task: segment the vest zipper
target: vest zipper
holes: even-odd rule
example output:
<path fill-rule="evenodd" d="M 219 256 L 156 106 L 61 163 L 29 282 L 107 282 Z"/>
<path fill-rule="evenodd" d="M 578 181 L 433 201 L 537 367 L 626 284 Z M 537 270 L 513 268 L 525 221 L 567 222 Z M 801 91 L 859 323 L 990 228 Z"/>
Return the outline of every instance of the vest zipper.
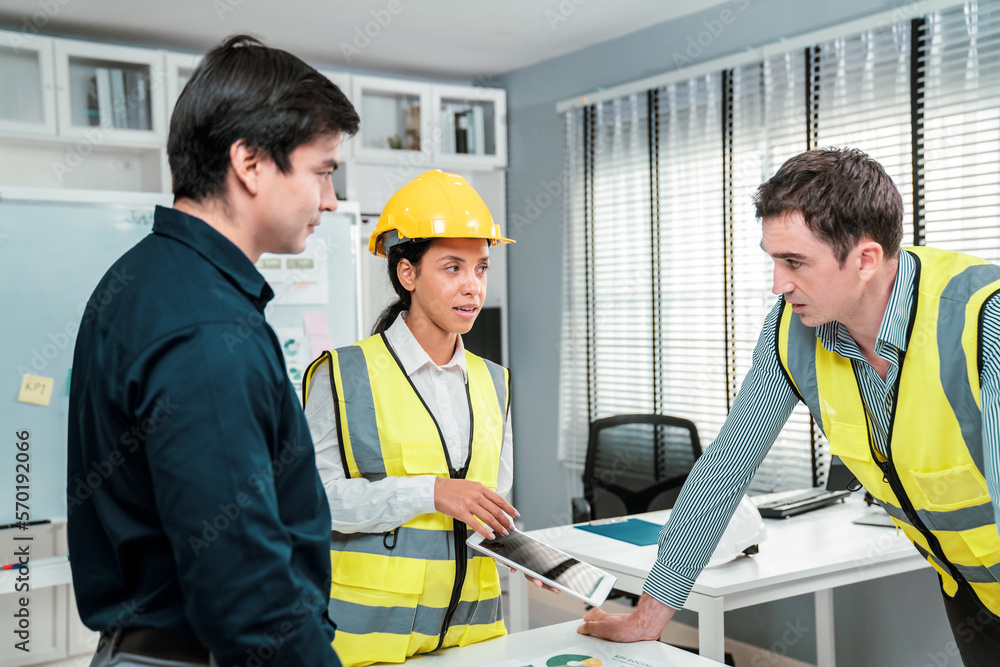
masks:
<path fill-rule="evenodd" d="M 383 331 L 381 335 L 383 343 L 432 420 L 438 432 L 450 478 L 455 479 L 464 479 L 470 467 L 473 450 L 473 444 L 475 429 L 474 415 L 468 381 L 466 381 L 466 394 L 469 406 L 470 419 L 469 440 L 469 452 L 464 466 L 460 469 L 456 470 L 453 464 L 440 426 L 431 411 L 408 375 Z M 442 647 L 449 626 L 458 606 L 467 571 L 467 546 L 465 542 L 467 531 L 464 523 L 453 518 L 453 535 L 456 557 L 456 576 L 448 608 L 446 612 L 435 651 Z"/>
<path fill-rule="evenodd" d="M 442 626 L 437 646 L 434 650 L 439 650 L 442 646 L 454 615 L 458 607 L 468 568 L 468 556 L 466 540 L 467 531 L 465 523 L 453 518 L 453 532 L 456 557 L 456 576 L 449 604 Z M 464 466 L 459 470 L 455 470 L 452 464 L 442 435 L 441 440 L 449 470 L 449 476 L 453 479 L 464 479 L 470 467 L 474 450 L 473 445 L 475 429 L 474 415 L 468 383 L 466 381 L 466 391 L 469 407 L 470 426 L 469 431 L 469 452 Z"/>
<path fill-rule="evenodd" d="M 907 495 L 905 490 L 892 463 L 891 452 L 891 445 L 887 442 L 887 456 L 888 460 L 883 468 L 883 472 L 888 478 L 889 485 L 911 523 L 925 538 L 932 552 L 942 564 L 946 566 L 957 583 L 963 583 L 965 580 L 948 558 L 946 558 L 937 538 L 923 523 L 919 518 L 916 511 Z"/>
<path fill-rule="evenodd" d="M 895 468 L 892 458 L 892 443 L 896 413 L 899 402 L 899 391 L 905 364 L 906 351 L 900 351 L 899 368 L 892 392 L 892 405 L 888 432 L 886 438 L 886 461 L 880 461 L 873 440 L 867 406 L 864 401 L 864 395 L 861 389 L 862 382 L 855 363 L 851 363 L 855 378 L 865 417 L 871 457 L 883 473 L 883 482 L 889 485 L 911 525 L 924 536 L 931 551 L 947 568 L 956 582 L 965 582 L 954 566 L 944 555 L 938 539 L 921 521 L 906 492 Z M 911 309 L 905 340 L 911 341 L 913 328 L 915 323 L 918 304 L 921 269 L 919 258 L 913 257 L 916 261 Z"/>
<path fill-rule="evenodd" d="M 453 528 L 454 542 L 456 554 L 456 573 L 455 582 L 440 633 L 438 643 L 434 650 L 439 650 L 442 646 L 453 617 L 457 610 L 467 571 L 467 546 L 465 540 L 466 531 L 464 523 L 455 519 Z"/>

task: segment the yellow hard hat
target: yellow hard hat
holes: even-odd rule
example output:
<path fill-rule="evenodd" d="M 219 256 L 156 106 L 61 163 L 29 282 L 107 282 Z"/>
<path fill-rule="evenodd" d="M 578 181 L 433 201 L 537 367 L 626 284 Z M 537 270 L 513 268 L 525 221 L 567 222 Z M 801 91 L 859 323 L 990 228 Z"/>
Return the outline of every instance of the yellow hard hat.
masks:
<path fill-rule="evenodd" d="M 491 245 L 514 243 L 511 239 L 501 238 L 499 225 L 495 224 L 488 208 L 478 193 L 459 175 L 432 170 L 418 176 L 399 189 L 387 202 L 370 237 L 369 251 L 378 256 L 386 257 L 386 249 L 397 243 L 415 239 L 452 238 L 481 238 L 489 240 Z"/>

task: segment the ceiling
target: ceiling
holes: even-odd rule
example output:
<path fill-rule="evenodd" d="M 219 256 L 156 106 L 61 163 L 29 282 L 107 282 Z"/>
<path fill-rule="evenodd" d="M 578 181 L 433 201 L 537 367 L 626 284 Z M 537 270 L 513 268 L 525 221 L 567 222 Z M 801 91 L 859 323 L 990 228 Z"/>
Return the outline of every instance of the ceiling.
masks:
<path fill-rule="evenodd" d="M 324 0 L 175 0 L 171 2 L 151 0 L 0 0 L 0 26 L 20 31 L 72 36 L 202 53 L 228 35 L 246 31 L 261 37 L 269 45 L 286 49 L 312 63 L 349 69 L 459 80 L 484 79 L 551 59 L 728 1 L 722 0 L 427 0 L 356 0 L 351 2 Z"/>

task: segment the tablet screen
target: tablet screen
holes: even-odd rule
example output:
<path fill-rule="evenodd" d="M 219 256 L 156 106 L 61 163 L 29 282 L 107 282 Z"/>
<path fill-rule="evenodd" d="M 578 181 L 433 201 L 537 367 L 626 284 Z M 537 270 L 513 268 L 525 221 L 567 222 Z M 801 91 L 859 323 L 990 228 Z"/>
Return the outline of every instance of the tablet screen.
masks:
<path fill-rule="evenodd" d="M 495 540 L 482 539 L 481 546 L 504 558 L 574 591 L 587 598 L 592 597 L 598 586 L 607 573 L 587 563 L 582 562 L 543 543 L 526 536 L 518 531 L 513 531 L 507 536 L 496 535 Z"/>

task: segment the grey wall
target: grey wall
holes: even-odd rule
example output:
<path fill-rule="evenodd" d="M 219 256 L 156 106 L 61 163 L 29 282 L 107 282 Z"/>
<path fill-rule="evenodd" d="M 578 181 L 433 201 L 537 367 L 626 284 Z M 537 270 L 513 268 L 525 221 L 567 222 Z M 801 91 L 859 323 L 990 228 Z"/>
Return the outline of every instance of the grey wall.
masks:
<path fill-rule="evenodd" d="M 638 33 L 499 77 L 499 82 L 507 91 L 509 132 L 508 219 L 517 244 L 509 247 L 510 358 L 512 371 L 515 448 L 515 502 L 528 529 L 569 522 L 569 501 L 579 484 L 556 459 L 558 424 L 559 343 L 562 284 L 562 198 L 550 196 L 562 181 L 563 124 L 554 107 L 559 100 L 677 69 L 679 65 L 701 62 L 905 5 L 884 0 L 844 0 L 834 3 L 781 0 L 735 0 L 678 20 L 650 27 Z M 944 650 L 951 637 L 931 574 L 923 572 L 842 588 L 836 594 L 839 664 L 861 667 L 912 667 L 961 665 Z M 788 623 L 814 628 L 811 597 L 804 597 L 727 613 L 727 635 L 759 646 L 775 648 L 803 661 L 815 662 L 815 636 L 808 632 L 793 644 L 786 642 Z M 573 30 L 572 13 L 556 30 Z M 734 21 L 722 23 L 722 11 L 731 11 Z M 683 613 L 678 617 L 693 624 L 693 615 Z"/>

